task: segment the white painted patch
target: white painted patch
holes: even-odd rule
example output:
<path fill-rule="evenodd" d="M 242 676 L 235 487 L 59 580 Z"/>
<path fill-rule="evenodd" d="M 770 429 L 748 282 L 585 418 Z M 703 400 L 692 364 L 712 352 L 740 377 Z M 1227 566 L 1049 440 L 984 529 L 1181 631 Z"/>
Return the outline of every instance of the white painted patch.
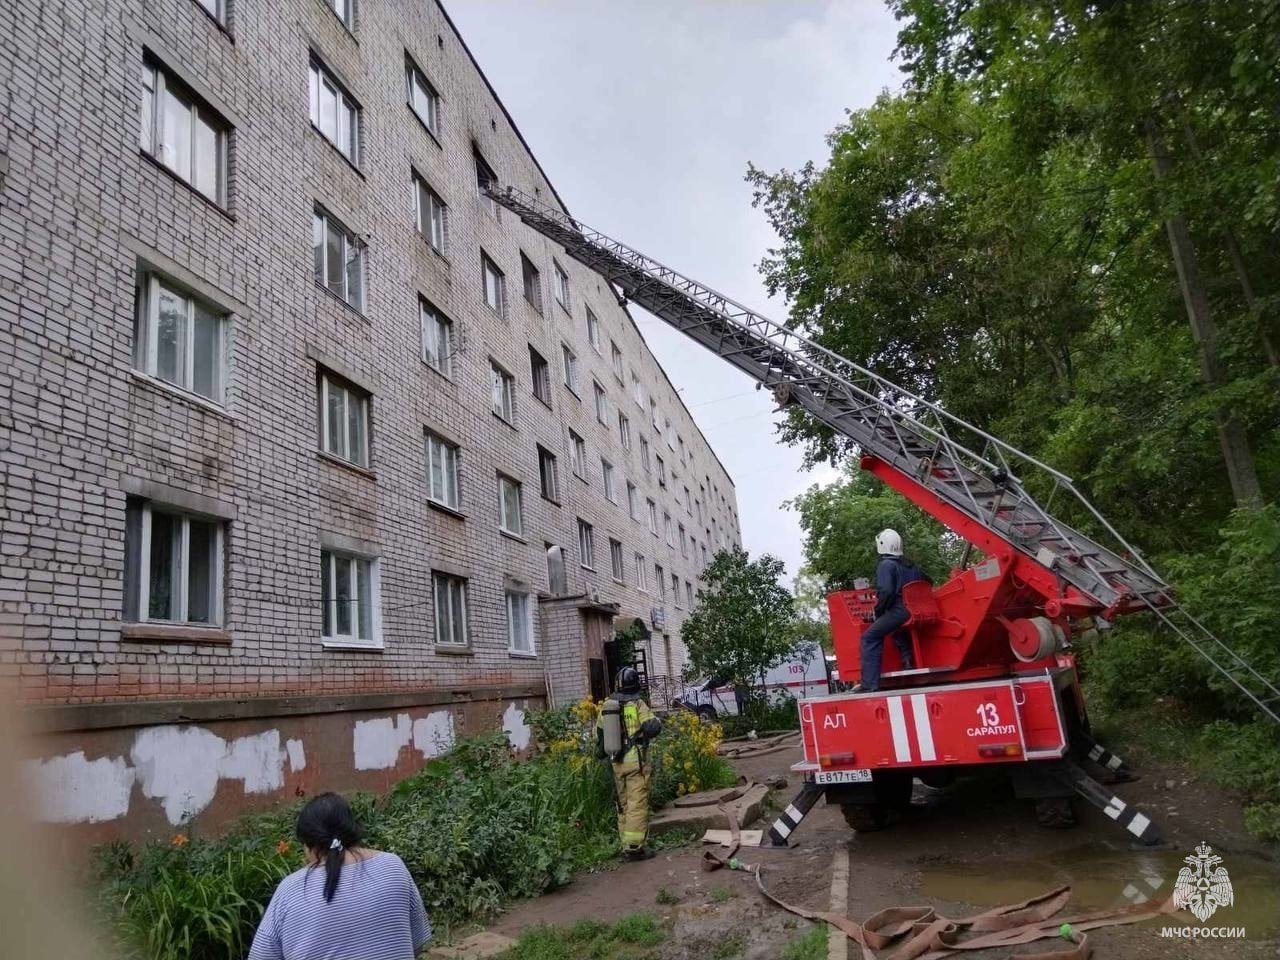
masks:
<path fill-rule="evenodd" d="M 175 826 L 204 809 L 212 800 L 216 792 L 220 764 L 226 751 L 226 741 L 207 730 L 199 727 L 158 726 L 139 731 L 131 751 L 131 758 L 145 797 L 161 800 L 168 821 Z"/>
<path fill-rule="evenodd" d="M 525 712 L 512 702 L 503 715 L 503 729 L 511 746 L 518 751 L 527 748 L 531 738 L 531 729 L 525 720 Z"/>
<path fill-rule="evenodd" d="M 30 760 L 23 763 L 22 776 L 37 806 L 36 815 L 41 821 L 55 823 L 92 823 L 112 820 L 127 815 L 134 772 L 123 756 L 88 761 L 83 750 L 45 760 Z"/>
<path fill-rule="evenodd" d="M 387 769 L 395 766 L 400 750 L 410 744 L 414 733 L 412 720 L 409 714 L 400 714 L 394 718 L 388 717 L 356 722 L 353 731 L 353 759 L 356 770 L 370 770 Z"/>
<path fill-rule="evenodd" d="M 291 772 L 297 772 L 306 768 L 306 757 L 303 742 L 299 739 L 289 739 L 286 743 L 286 747 L 287 755 Z"/>
<path fill-rule="evenodd" d="M 230 744 L 219 764 L 220 778 L 243 780 L 245 794 L 270 793 L 283 787 L 283 763 L 285 752 L 281 749 L 279 731 L 273 728 L 259 734 L 238 738 Z"/>
<path fill-rule="evenodd" d="M 413 726 L 413 746 L 428 759 L 447 753 L 455 743 L 456 738 L 453 714 L 449 710 L 431 712 L 427 717 L 415 720 Z"/>

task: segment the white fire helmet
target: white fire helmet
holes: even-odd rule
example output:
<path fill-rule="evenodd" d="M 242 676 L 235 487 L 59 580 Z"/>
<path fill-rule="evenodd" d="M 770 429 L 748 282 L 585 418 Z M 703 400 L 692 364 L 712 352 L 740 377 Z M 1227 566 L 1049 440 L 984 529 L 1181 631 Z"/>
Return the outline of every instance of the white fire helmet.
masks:
<path fill-rule="evenodd" d="M 901 557 L 903 553 L 902 539 L 899 533 L 892 529 L 886 528 L 877 535 L 875 542 L 878 555 Z"/>

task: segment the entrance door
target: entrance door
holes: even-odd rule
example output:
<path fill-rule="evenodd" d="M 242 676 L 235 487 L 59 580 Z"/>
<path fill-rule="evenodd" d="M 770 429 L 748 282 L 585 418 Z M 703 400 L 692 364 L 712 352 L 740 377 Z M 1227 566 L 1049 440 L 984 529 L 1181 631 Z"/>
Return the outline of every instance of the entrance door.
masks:
<path fill-rule="evenodd" d="M 597 658 L 590 658 L 588 662 L 590 690 L 591 697 L 598 702 L 604 700 L 608 694 L 605 664 L 603 659 Z"/>

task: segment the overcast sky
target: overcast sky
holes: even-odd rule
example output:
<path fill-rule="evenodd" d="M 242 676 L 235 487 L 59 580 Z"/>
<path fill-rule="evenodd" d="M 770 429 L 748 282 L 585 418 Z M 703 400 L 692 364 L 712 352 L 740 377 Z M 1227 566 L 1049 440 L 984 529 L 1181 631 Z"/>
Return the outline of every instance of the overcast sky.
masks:
<path fill-rule="evenodd" d="M 850 110 L 869 105 L 883 88 L 899 86 L 899 71 L 890 61 L 898 26 L 879 0 L 658 0 L 651 2 L 553 0 L 443 0 L 451 16 L 574 217 L 779 321 L 786 319 L 786 302 L 767 299 L 756 265 L 776 240 L 761 211 L 751 209 L 751 187 L 743 180 L 748 162 L 770 171 L 826 161 L 826 136 Z M 770 396 L 726 363 L 633 305 L 641 330 L 736 484 L 744 544 L 753 555 L 766 551 L 785 560 L 789 580 L 801 562 L 801 535 L 794 512 L 781 510 L 781 502 L 835 474 L 828 469 L 802 473 L 800 451 L 777 442 Z"/>

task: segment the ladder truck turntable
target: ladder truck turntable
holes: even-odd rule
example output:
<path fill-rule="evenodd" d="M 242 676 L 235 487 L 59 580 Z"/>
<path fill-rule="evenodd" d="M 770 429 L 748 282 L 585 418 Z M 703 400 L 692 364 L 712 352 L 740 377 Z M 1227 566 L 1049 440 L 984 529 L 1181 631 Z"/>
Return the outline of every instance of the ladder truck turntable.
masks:
<path fill-rule="evenodd" d="M 934 404 L 518 190 L 490 181 L 483 192 L 611 283 L 616 291 L 721 357 L 773 392 L 780 406 L 795 405 L 858 446 L 861 466 L 979 550 L 983 558 L 936 586 L 920 580 L 903 588 L 914 667 L 905 670 L 894 644 L 885 643 L 881 691 L 812 697 L 799 702 L 803 759 L 792 767 L 805 778 L 802 789 L 769 830 L 764 842 L 782 847 L 820 796 L 841 807 L 847 822 L 857 830 L 878 829 L 910 802 L 914 778 L 938 786 L 960 773 L 997 769 L 1009 774 L 1019 795 L 1035 799 L 1042 824 L 1070 824 L 1070 797 L 1084 797 L 1145 845 L 1161 842 L 1156 824 L 1089 775 L 1090 763 L 1117 782 L 1132 776 L 1123 762 L 1091 738 L 1070 638 L 1098 621 L 1141 611 L 1191 647 L 1270 719 L 1280 724 L 1280 689 L 1179 605 L 1170 588 L 1064 475 Z M 860 635 L 873 618 L 875 590 L 857 588 L 830 593 L 827 601 L 840 677 L 858 676 Z M 1088 517 L 1103 536 L 1089 537 L 1049 513 L 1056 498 L 1067 502 L 1075 514 Z"/>

